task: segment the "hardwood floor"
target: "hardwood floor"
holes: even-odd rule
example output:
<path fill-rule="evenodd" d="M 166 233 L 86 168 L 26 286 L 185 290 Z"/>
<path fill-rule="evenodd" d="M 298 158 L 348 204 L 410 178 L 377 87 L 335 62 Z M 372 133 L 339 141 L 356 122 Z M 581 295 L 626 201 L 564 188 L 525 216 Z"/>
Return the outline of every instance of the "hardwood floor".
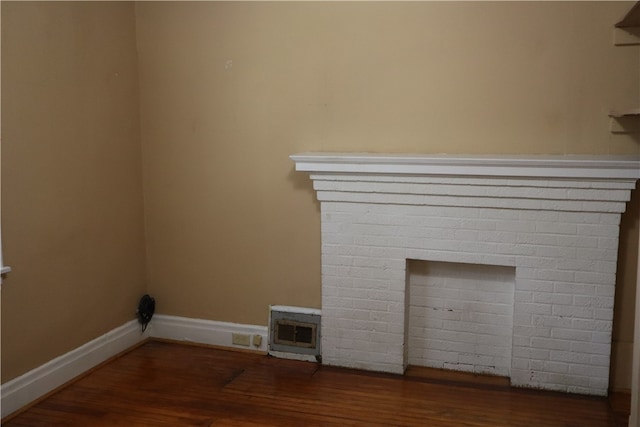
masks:
<path fill-rule="evenodd" d="M 606 399 L 510 388 L 500 383 L 463 383 L 458 379 L 434 378 L 422 372 L 416 375 L 398 376 L 327 367 L 312 363 L 276 359 L 265 356 L 159 341 L 150 341 L 99 368 L 21 413 L 4 421 L 6 427 L 29 426 L 246 426 L 425 426 L 435 427 L 470 426 L 585 427 L 618 426 Z"/>

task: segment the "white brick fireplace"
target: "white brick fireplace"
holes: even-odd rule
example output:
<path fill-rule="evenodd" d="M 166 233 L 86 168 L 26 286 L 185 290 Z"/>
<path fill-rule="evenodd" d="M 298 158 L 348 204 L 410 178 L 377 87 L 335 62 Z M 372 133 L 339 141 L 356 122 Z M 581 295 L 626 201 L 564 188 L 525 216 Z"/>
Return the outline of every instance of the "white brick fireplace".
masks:
<path fill-rule="evenodd" d="M 559 156 L 501 157 L 310 153 L 291 156 L 298 171 L 309 172 L 321 206 L 322 260 L 322 359 L 324 364 L 403 374 L 407 364 L 431 366 L 509 376 L 513 385 L 599 395 L 607 394 L 620 217 L 640 174 L 640 162 L 634 158 Z"/>

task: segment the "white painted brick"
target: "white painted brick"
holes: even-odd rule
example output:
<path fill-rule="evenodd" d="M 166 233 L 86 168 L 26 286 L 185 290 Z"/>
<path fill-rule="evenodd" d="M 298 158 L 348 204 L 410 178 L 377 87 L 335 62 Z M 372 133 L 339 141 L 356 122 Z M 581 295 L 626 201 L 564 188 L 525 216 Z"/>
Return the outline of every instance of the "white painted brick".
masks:
<path fill-rule="evenodd" d="M 575 277 L 576 273 L 574 271 L 560 270 L 550 270 L 538 268 L 534 270 L 535 274 L 533 276 L 534 279 L 542 280 L 547 281 L 552 281 L 571 282 L 576 280 Z"/>
<path fill-rule="evenodd" d="M 579 224 L 601 224 L 601 213 L 583 212 L 559 212 L 557 219 L 560 222 L 569 222 Z"/>
<path fill-rule="evenodd" d="M 404 237 L 418 237 L 424 239 L 453 239 L 455 235 L 455 229 L 451 228 L 444 228 L 422 227 L 403 227 L 398 230 L 397 235 Z"/>
<path fill-rule="evenodd" d="M 358 310 L 350 308 L 341 308 L 337 307 L 331 308 L 323 308 L 323 315 L 326 311 L 326 315 L 342 319 L 348 322 L 352 320 L 369 320 L 370 314 L 368 310 Z"/>
<path fill-rule="evenodd" d="M 584 189 L 568 188 L 566 194 L 567 199 L 580 200 L 586 200 L 584 199 L 593 200 L 614 200 L 625 201 L 625 193 L 629 192 L 618 190 L 608 189 L 604 190 L 588 189 Z"/>
<path fill-rule="evenodd" d="M 512 356 L 515 360 L 517 358 L 523 360 L 528 360 L 532 358 L 531 354 L 531 350 L 532 350 L 530 347 L 526 347 L 514 346 L 512 352 Z"/>
<path fill-rule="evenodd" d="M 613 308 L 614 300 L 613 296 L 609 297 L 599 297 L 587 296 L 575 295 L 574 298 L 574 305 L 579 306 L 585 306 L 601 308 Z"/>
<path fill-rule="evenodd" d="M 518 311 L 514 311 L 513 317 L 513 321 L 514 325 L 528 325 L 532 324 L 533 315 L 529 313 L 523 313 Z"/>
<path fill-rule="evenodd" d="M 581 210 L 595 212 L 621 213 L 625 211 L 626 207 L 626 203 L 622 202 L 617 203 L 601 202 L 582 202 L 577 210 Z"/>
<path fill-rule="evenodd" d="M 592 359 L 592 355 L 581 353 L 569 351 L 558 351 L 552 350 L 549 355 L 549 360 L 554 361 L 564 362 L 572 364 L 574 363 L 583 364 L 591 364 Z"/>
<path fill-rule="evenodd" d="M 388 311 L 388 303 L 385 301 L 381 301 L 369 299 L 363 300 L 357 299 L 353 299 L 350 306 L 356 310 L 367 310 Z M 340 305 L 332 305 L 336 307 L 340 307 Z"/>
<path fill-rule="evenodd" d="M 577 225 L 572 223 L 550 222 L 540 222 L 535 222 L 535 231 L 539 233 L 558 234 L 576 235 L 578 230 Z"/>
<path fill-rule="evenodd" d="M 400 303 L 404 303 L 405 297 L 404 292 L 380 291 L 371 291 L 369 298 L 373 300 L 377 300 Z"/>
<path fill-rule="evenodd" d="M 511 366 L 512 370 L 529 370 L 530 368 L 530 360 L 528 359 L 519 358 L 513 357 Z"/>
<path fill-rule="evenodd" d="M 557 269 L 562 270 L 567 270 L 581 272 L 579 271 L 585 272 L 596 271 L 598 262 L 594 260 L 565 259 L 560 259 L 562 260 L 557 260 Z"/>
<path fill-rule="evenodd" d="M 552 282 L 537 280 L 523 279 L 519 278 L 516 282 L 516 289 L 524 291 L 547 292 L 553 292 L 557 285 Z M 556 290 L 557 292 L 561 292 L 566 293 L 562 290 Z"/>
<path fill-rule="evenodd" d="M 591 341 L 591 332 L 571 329 L 552 328 L 551 335 L 553 338 L 564 339 L 572 341 L 584 341 L 586 342 Z"/>
<path fill-rule="evenodd" d="M 526 326 L 514 326 L 513 331 L 514 329 L 514 334 L 525 337 L 547 337 L 547 338 L 551 337 L 551 328 L 544 327 Z"/>
<path fill-rule="evenodd" d="M 603 344 L 611 343 L 611 333 L 601 332 L 591 332 L 592 337 L 591 341 L 595 343 L 605 343 Z"/>
<path fill-rule="evenodd" d="M 515 290 L 503 297 L 498 289 L 468 291 L 446 305 L 457 312 L 448 312 L 438 319 L 433 312 L 411 312 L 410 318 L 428 320 L 430 326 L 445 328 L 440 331 L 456 338 L 482 340 L 487 352 L 494 351 L 511 338 L 514 356 L 511 367 L 513 384 L 536 385 L 549 389 L 593 391 L 582 372 L 566 375 L 563 367 L 570 363 L 599 366 L 605 372 L 609 354 L 588 354 L 561 348 L 567 342 L 610 345 L 611 323 L 620 213 L 607 214 L 594 209 L 617 212 L 624 204 L 597 201 L 606 196 L 620 197 L 601 182 L 559 180 L 539 188 L 537 180 L 483 179 L 465 178 L 457 183 L 438 177 L 403 177 L 400 183 L 392 176 L 367 177 L 365 184 L 344 174 L 329 177 L 335 184 L 346 178 L 351 181 L 352 194 L 332 190 L 324 192 L 321 198 L 334 199 L 357 196 L 359 203 L 326 201 L 321 203 L 323 264 L 329 264 L 323 271 L 323 334 L 341 339 L 333 342 L 344 348 L 338 353 L 329 348 L 323 357 L 331 363 L 394 372 L 402 371 L 406 258 L 516 266 Z M 429 353 L 434 364 L 465 369 L 471 372 L 492 372 L 491 362 L 504 363 L 503 354 L 474 354 L 476 343 L 453 343 L 441 337 L 440 345 L 450 348 L 448 352 L 409 348 L 409 353 L 426 359 Z M 513 323 L 513 332 L 507 339 L 497 323 L 485 332 L 482 326 L 490 315 L 508 316 Z M 333 310 L 354 309 L 356 318 L 327 319 Z M 484 307 L 493 300 L 502 304 L 515 300 L 513 314 L 499 305 Z M 556 200 L 569 194 L 578 198 L 593 197 L 592 202 Z M 535 375 L 529 379 L 531 359 L 539 361 Z M 387 192 L 398 192 L 390 199 L 377 186 L 381 179 Z M 491 194 L 513 197 L 515 200 L 482 198 Z M 428 333 L 433 329 L 413 326 L 409 331 Z M 376 204 L 385 198 L 404 204 Z M 441 289 L 446 290 L 457 284 L 444 281 Z M 585 208 L 594 212 L 576 213 L 570 210 Z M 527 200 L 525 196 L 550 198 L 546 200 Z M 323 185 L 317 188 L 337 189 L 341 186 Z M 517 356 L 516 351 L 529 353 L 528 358 Z M 526 210 L 534 207 L 552 210 L 534 211 Z M 606 389 L 606 384 L 595 382 L 596 386 Z M 391 343 L 400 343 L 397 348 L 389 349 Z M 434 341 L 422 339 L 421 345 Z M 478 188 L 466 188 L 471 182 Z M 349 329 L 357 335 L 345 335 Z M 364 190 L 373 194 L 356 194 Z M 594 193 L 588 188 L 601 188 Z M 402 182 L 412 184 L 405 188 Z"/>
<path fill-rule="evenodd" d="M 377 258 L 384 258 L 403 259 L 407 258 L 406 252 L 406 248 L 382 247 L 360 247 L 358 248 L 360 256 L 367 256 Z"/>
<path fill-rule="evenodd" d="M 432 228 L 457 229 L 462 227 L 466 220 L 461 219 L 453 217 L 433 217 L 428 219 L 428 226 Z M 467 226 L 463 228 L 468 228 Z"/>
<path fill-rule="evenodd" d="M 568 341 L 557 339 L 538 337 L 531 337 L 531 345 L 537 348 L 551 350 L 572 350 L 572 343 Z"/>
<path fill-rule="evenodd" d="M 610 354 L 611 348 L 610 344 L 597 343 L 589 342 L 584 342 L 574 341 L 570 343 L 570 351 L 578 352 L 586 354 L 605 355 L 605 356 Z"/>
<path fill-rule="evenodd" d="M 599 296 L 614 297 L 615 293 L 615 287 L 610 285 L 604 285 L 600 286 L 596 286 L 596 295 Z"/>
<path fill-rule="evenodd" d="M 343 264 L 346 265 L 352 265 L 356 267 L 362 267 L 380 269 L 380 268 L 384 269 L 401 270 L 406 267 L 406 260 L 402 259 L 386 258 L 360 257 L 351 257 L 350 264 Z"/>
<path fill-rule="evenodd" d="M 598 248 L 598 238 L 589 236 L 571 236 L 565 235 L 557 237 L 562 239 L 562 244 L 566 246 L 577 247 L 594 248 Z"/>
<path fill-rule="evenodd" d="M 618 246 L 618 238 L 616 237 L 599 237 L 598 240 L 597 248 L 599 249 L 608 250 L 617 250 Z"/>
<path fill-rule="evenodd" d="M 608 378 L 597 378 L 589 377 L 589 391 L 593 394 L 602 396 L 606 396 L 609 383 Z"/>
<path fill-rule="evenodd" d="M 322 261 L 323 265 L 346 266 L 353 265 L 353 257 L 349 256 L 333 255 L 327 254 L 323 254 Z"/>
<path fill-rule="evenodd" d="M 499 222 L 489 218 L 485 219 L 464 219 L 460 221 L 459 228 L 470 230 L 483 231 L 492 231 L 497 229 Z M 481 213 L 480 217 L 484 218 Z"/>
<path fill-rule="evenodd" d="M 532 370 L 539 370 L 552 373 L 558 373 L 563 374 L 569 372 L 569 364 L 567 363 L 551 361 L 544 361 L 532 360 L 530 364 Z"/>
<path fill-rule="evenodd" d="M 520 220 L 537 222 L 542 221 L 551 222 L 555 222 L 559 220 L 559 212 L 551 210 L 547 211 L 542 210 L 540 211 L 533 211 L 523 210 L 521 211 L 513 211 L 517 213 Z"/>
<path fill-rule="evenodd" d="M 492 219 L 507 220 L 516 220 L 521 217 L 520 213 L 522 212 L 516 210 L 502 209 L 480 209 L 478 213 L 480 218 Z"/>
<path fill-rule="evenodd" d="M 391 344 L 398 343 L 397 337 L 393 334 L 383 333 L 372 333 L 371 341 L 375 343 L 384 344 Z"/>
<path fill-rule="evenodd" d="M 600 223 L 603 224 L 615 225 L 619 225 L 621 220 L 621 214 L 613 213 L 601 213 L 600 216 Z"/>
<path fill-rule="evenodd" d="M 598 366 L 609 367 L 610 359 L 611 358 L 607 355 L 591 355 L 591 364 L 595 366 Z"/>
<path fill-rule="evenodd" d="M 615 274 L 617 269 L 617 264 L 614 262 L 608 261 L 610 262 L 604 261 L 598 261 L 596 265 L 596 267 L 595 271 L 602 273 L 608 273 Z"/>
<path fill-rule="evenodd" d="M 589 386 L 589 378 L 584 376 L 571 375 L 565 374 L 558 374 L 550 373 L 547 377 L 550 382 L 555 384 L 558 388 L 556 389 L 559 391 L 566 391 L 567 386 L 580 386 L 585 387 Z"/>
<path fill-rule="evenodd" d="M 570 247 L 562 246 L 533 246 L 533 254 L 537 256 L 545 257 L 566 258 L 576 258 L 576 253 L 581 250 L 581 248 Z M 589 249 L 582 249 L 584 250 L 591 250 Z M 597 259 L 596 257 L 591 259 Z"/>
<path fill-rule="evenodd" d="M 388 291 L 389 289 L 389 283 L 385 280 L 371 279 L 359 277 L 351 278 L 351 287 L 356 294 L 348 294 L 351 296 L 357 296 L 361 298 L 374 298 L 374 292 L 365 292 L 368 291 L 381 291 L 379 290 Z"/>
<path fill-rule="evenodd" d="M 479 232 L 475 230 L 461 229 L 457 230 L 455 230 L 454 235 L 453 237 L 458 240 L 473 241 L 475 241 L 479 239 Z"/>
<path fill-rule="evenodd" d="M 502 252 L 498 249 L 500 245 L 495 242 L 480 241 L 476 242 L 466 242 L 460 247 L 460 251 L 463 252 L 487 253 L 492 254 L 498 253 Z M 452 259 L 453 254 L 449 254 L 449 259 Z M 463 263 L 467 261 L 465 261 L 458 261 Z M 480 257 L 476 259 L 483 259 Z"/>
<path fill-rule="evenodd" d="M 517 264 L 520 268 L 524 267 L 533 268 L 554 269 L 557 267 L 558 261 L 556 258 L 530 257 L 532 256 L 517 256 Z"/>
<path fill-rule="evenodd" d="M 528 347 L 532 345 L 531 342 L 531 337 L 522 336 L 516 335 L 514 335 L 512 339 L 512 344 L 514 349 L 517 346 L 524 347 Z"/>
<path fill-rule="evenodd" d="M 585 330 L 589 330 L 595 332 L 604 332 L 611 333 L 612 329 L 612 322 L 606 320 L 586 319 L 576 319 L 571 320 L 573 328 L 578 329 Z"/>
<path fill-rule="evenodd" d="M 348 234 L 334 233 L 322 233 L 322 240 L 323 244 L 329 244 L 340 245 L 344 244 L 346 245 L 350 245 L 354 243 L 354 237 Z"/>
<path fill-rule="evenodd" d="M 594 309 L 594 318 L 597 320 L 612 321 L 613 317 L 613 310 L 609 309 Z"/>
<path fill-rule="evenodd" d="M 558 316 L 581 318 L 591 319 L 594 318 L 594 314 L 595 310 L 589 307 L 581 307 L 562 305 L 552 305 L 552 314 Z"/>
<path fill-rule="evenodd" d="M 348 298 L 336 297 L 325 295 L 323 295 L 322 300 L 323 306 L 330 307 L 349 308 L 353 308 L 353 299 Z"/>
<path fill-rule="evenodd" d="M 552 314 L 552 305 L 548 304 L 526 303 L 516 302 L 514 305 L 514 311 L 531 314 Z"/>
<path fill-rule="evenodd" d="M 596 291 L 596 286 L 591 284 L 568 283 L 556 282 L 552 288 L 555 292 L 562 293 L 570 294 L 587 295 L 595 295 Z"/>
<path fill-rule="evenodd" d="M 532 324 L 541 324 L 542 326 L 551 327 L 570 328 L 581 329 L 574 325 L 574 319 L 565 317 L 555 316 L 556 315 L 548 316 L 536 316 L 532 320 Z"/>
<path fill-rule="evenodd" d="M 519 233 L 526 234 L 535 232 L 536 226 L 534 222 L 520 221 L 498 221 L 495 226 L 496 230 L 501 231 L 506 231 Z"/>
<path fill-rule="evenodd" d="M 479 231 L 477 237 L 479 241 L 489 242 L 510 243 L 516 243 L 516 233 L 512 232 L 504 231 Z"/>
<path fill-rule="evenodd" d="M 511 267 L 515 267 L 516 261 L 514 256 L 507 255 L 507 256 L 495 254 L 489 254 L 485 255 L 481 255 L 479 264 L 485 265 L 506 266 Z"/>
<path fill-rule="evenodd" d="M 516 239 L 516 243 L 520 244 L 529 245 L 533 245 L 554 246 L 558 245 L 558 236 L 556 235 L 536 233 L 518 233 Z"/>
<path fill-rule="evenodd" d="M 599 261 L 606 261 L 615 262 L 617 259 L 617 251 L 608 249 L 576 248 L 576 257 L 580 259 L 594 260 Z"/>
<path fill-rule="evenodd" d="M 572 297 L 573 301 L 573 305 L 580 307 L 591 307 L 593 304 L 593 296 L 579 295 L 575 295 Z"/>
<path fill-rule="evenodd" d="M 583 236 L 592 236 L 614 238 L 618 236 L 619 229 L 618 225 L 596 224 L 598 225 L 590 224 L 579 224 L 577 229 L 579 234 Z"/>
<path fill-rule="evenodd" d="M 600 366 L 584 365 L 574 363 L 569 366 L 569 374 L 579 375 L 585 377 L 589 377 L 606 378 L 609 373 L 609 367 L 605 368 Z"/>
<path fill-rule="evenodd" d="M 554 304 L 567 305 L 572 304 L 573 300 L 573 296 L 569 294 L 552 293 L 544 292 L 534 292 L 533 295 L 533 302 L 537 303 L 550 304 Z"/>
<path fill-rule="evenodd" d="M 372 311 L 370 315 L 372 321 L 379 322 L 384 322 L 388 324 L 398 324 L 404 321 L 404 312 L 398 313 L 387 312 L 381 311 Z"/>

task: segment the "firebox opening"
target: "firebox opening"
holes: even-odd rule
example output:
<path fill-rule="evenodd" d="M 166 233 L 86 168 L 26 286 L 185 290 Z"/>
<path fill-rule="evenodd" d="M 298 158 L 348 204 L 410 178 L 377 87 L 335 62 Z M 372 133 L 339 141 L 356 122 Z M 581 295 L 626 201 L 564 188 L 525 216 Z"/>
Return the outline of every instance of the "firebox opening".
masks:
<path fill-rule="evenodd" d="M 503 266 L 409 260 L 407 264 L 408 272 L 408 309 L 404 312 L 409 316 L 406 341 L 408 346 L 408 365 L 510 377 L 511 363 L 515 282 L 515 268 Z"/>

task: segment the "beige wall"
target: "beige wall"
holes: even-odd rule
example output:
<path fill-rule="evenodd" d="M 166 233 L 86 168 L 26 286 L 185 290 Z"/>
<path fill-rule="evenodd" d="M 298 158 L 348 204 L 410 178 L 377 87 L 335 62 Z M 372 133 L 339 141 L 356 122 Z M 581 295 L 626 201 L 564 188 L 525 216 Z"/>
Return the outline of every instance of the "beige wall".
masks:
<path fill-rule="evenodd" d="M 2 285 L 2 383 L 79 346 L 134 318 L 137 300 L 145 290 L 143 227 L 134 10 L 132 3 L 39 3 L 2 1 L 2 233 L 5 262 L 13 268 Z"/>
<path fill-rule="evenodd" d="M 640 136 L 610 134 L 607 111 L 636 105 L 640 96 L 638 49 L 612 46 L 612 27 L 633 3 L 591 2 L 443 2 L 270 3 L 260 2 L 138 2 L 135 7 L 138 56 L 148 287 L 163 314 L 263 325 L 267 324 L 268 304 L 320 307 L 320 210 L 307 175 L 295 172 L 288 155 L 303 151 L 346 151 L 454 153 L 640 154 Z M 38 365 L 32 356 L 20 361 L 20 355 L 43 351 L 39 363 L 131 318 L 128 304 L 144 287 L 140 223 L 139 154 L 132 119 L 137 101 L 133 95 L 125 102 L 114 91 L 100 92 L 110 84 L 135 84 L 133 28 L 130 4 L 57 5 L 2 4 L 3 114 L 3 233 L 6 261 L 15 269 L 3 286 L 3 380 Z M 94 298 L 106 307 L 100 316 L 87 316 L 84 301 Z M 15 58 L 12 77 L 17 83 L 5 86 L 6 58 Z M 32 306 L 34 297 L 45 321 L 26 316 L 24 308 Z M 626 318 L 616 322 L 620 339 L 626 339 L 631 322 Z M 623 284 L 627 293 L 637 266 L 629 261 Z M 633 259 L 638 244 L 629 239 L 623 258 Z M 101 204 L 100 192 L 110 195 L 120 208 Z M 95 55 L 95 46 L 112 46 L 116 53 Z M 117 80 L 112 72 L 115 56 L 124 62 Z M 56 149 L 42 143 L 51 140 L 56 135 Z M 21 37 L 6 42 L 11 32 Z M 98 27 L 92 38 L 84 33 Z"/>
<path fill-rule="evenodd" d="M 612 28 L 633 3 L 588 2 L 440 3 L 210 3 L 140 2 L 136 4 L 140 76 L 149 287 L 166 314 L 266 325 L 269 303 L 320 307 L 319 207 L 306 174 L 295 173 L 288 155 L 303 151 L 349 151 L 451 153 L 542 153 L 639 154 L 639 136 L 610 134 L 608 110 L 638 103 L 640 91 L 637 75 L 640 64 L 637 48 L 613 47 Z M 628 329 L 618 322 L 623 338 Z"/>

